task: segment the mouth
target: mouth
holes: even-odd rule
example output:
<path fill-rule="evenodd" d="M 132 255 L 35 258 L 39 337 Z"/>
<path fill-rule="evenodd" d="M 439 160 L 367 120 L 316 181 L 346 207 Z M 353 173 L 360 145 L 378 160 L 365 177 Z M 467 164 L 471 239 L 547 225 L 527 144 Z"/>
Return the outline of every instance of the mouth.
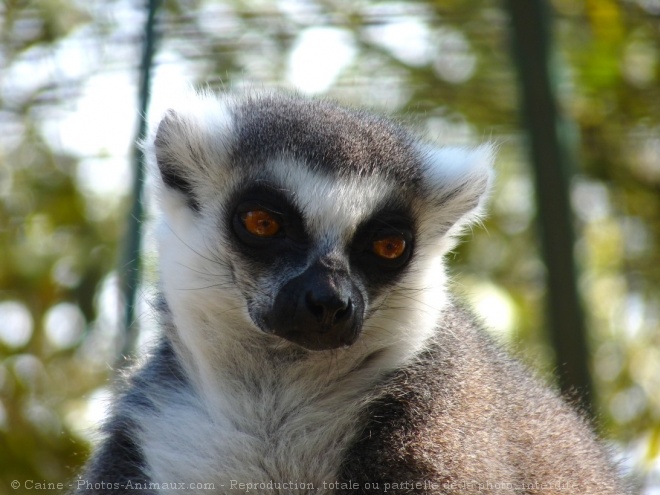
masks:
<path fill-rule="evenodd" d="M 324 351 L 349 348 L 357 341 L 360 334 L 360 328 L 350 328 L 340 332 L 330 329 L 330 331 L 323 333 L 317 331 L 290 329 L 288 331 L 276 330 L 268 332 L 311 351 Z"/>

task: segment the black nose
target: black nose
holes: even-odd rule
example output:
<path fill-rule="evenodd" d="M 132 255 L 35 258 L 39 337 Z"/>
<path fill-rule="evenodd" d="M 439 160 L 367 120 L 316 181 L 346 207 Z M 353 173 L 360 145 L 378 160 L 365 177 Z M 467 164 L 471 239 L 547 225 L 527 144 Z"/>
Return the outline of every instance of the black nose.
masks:
<path fill-rule="evenodd" d="M 334 291 L 322 290 L 317 289 L 308 291 L 305 296 L 305 304 L 307 309 L 319 324 L 319 331 L 322 333 L 332 330 L 333 326 L 338 325 L 350 319 L 353 311 L 353 305 L 350 297 L 342 297 Z"/>
<path fill-rule="evenodd" d="M 263 330 L 300 345 L 310 350 L 328 350 L 352 345 L 357 339 L 361 330 L 364 312 L 364 299 L 360 290 L 353 281 L 347 271 L 329 267 L 319 263 L 312 266 L 299 275 L 288 281 L 280 290 L 271 309 L 262 316 Z"/>

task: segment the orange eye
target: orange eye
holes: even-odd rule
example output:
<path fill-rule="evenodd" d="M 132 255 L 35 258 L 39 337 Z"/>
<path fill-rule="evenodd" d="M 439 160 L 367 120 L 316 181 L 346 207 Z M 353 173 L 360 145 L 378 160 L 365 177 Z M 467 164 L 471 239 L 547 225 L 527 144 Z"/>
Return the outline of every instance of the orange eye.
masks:
<path fill-rule="evenodd" d="M 247 231 L 256 236 L 261 237 L 273 237 L 278 233 L 281 227 L 280 223 L 270 214 L 266 211 L 262 210 L 252 210 L 242 214 L 241 217 Z"/>
<path fill-rule="evenodd" d="M 374 241 L 372 245 L 372 251 L 378 256 L 385 259 L 392 260 L 399 258 L 404 252 L 406 248 L 406 241 L 403 237 L 395 236 L 392 236 Z"/>

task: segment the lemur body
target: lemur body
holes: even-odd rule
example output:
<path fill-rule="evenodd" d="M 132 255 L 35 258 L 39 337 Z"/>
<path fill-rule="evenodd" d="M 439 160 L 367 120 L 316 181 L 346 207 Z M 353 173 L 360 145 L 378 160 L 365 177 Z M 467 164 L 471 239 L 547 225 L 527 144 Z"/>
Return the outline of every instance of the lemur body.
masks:
<path fill-rule="evenodd" d="M 348 110 L 331 103 L 269 93 L 238 96 L 198 95 L 166 113 L 148 147 L 154 158 L 162 216 L 158 232 L 162 285 L 160 312 L 163 340 L 144 365 L 128 379 L 105 429 L 106 436 L 82 478 L 82 487 L 103 493 L 134 493 L 136 486 L 153 493 L 231 493 L 237 491 L 284 494 L 385 492 L 443 494 L 476 493 L 528 494 L 558 492 L 606 495 L 623 493 L 605 453 L 579 416 L 502 352 L 448 296 L 442 257 L 456 244 L 456 235 L 480 214 L 491 178 L 492 148 L 436 149 L 420 143 L 395 123 L 363 112 Z M 99 482 L 115 483 L 108 492 Z"/>

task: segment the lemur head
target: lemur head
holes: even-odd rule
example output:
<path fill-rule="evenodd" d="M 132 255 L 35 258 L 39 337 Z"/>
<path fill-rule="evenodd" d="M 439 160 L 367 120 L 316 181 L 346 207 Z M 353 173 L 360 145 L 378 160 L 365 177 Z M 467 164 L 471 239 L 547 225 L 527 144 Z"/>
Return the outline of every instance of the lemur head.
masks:
<path fill-rule="evenodd" d="M 153 142 L 163 217 L 158 235 L 164 294 L 183 339 L 209 349 L 230 339 L 276 346 L 292 346 L 303 352 L 359 347 L 367 350 L 409 340 L 422 340 L 432 332 L 445 301 L 442 255 L 453 247 L 455 234 L 478 215 L 490 181 L 491 147 L 471 149 L 437 149 L 419 142 L 397 124 L 365 112 L 346 109 L 329 102 L 279 94 L 267 93 L 236 96 L 199 95 L 168 111 L 158 125 Z"/>

